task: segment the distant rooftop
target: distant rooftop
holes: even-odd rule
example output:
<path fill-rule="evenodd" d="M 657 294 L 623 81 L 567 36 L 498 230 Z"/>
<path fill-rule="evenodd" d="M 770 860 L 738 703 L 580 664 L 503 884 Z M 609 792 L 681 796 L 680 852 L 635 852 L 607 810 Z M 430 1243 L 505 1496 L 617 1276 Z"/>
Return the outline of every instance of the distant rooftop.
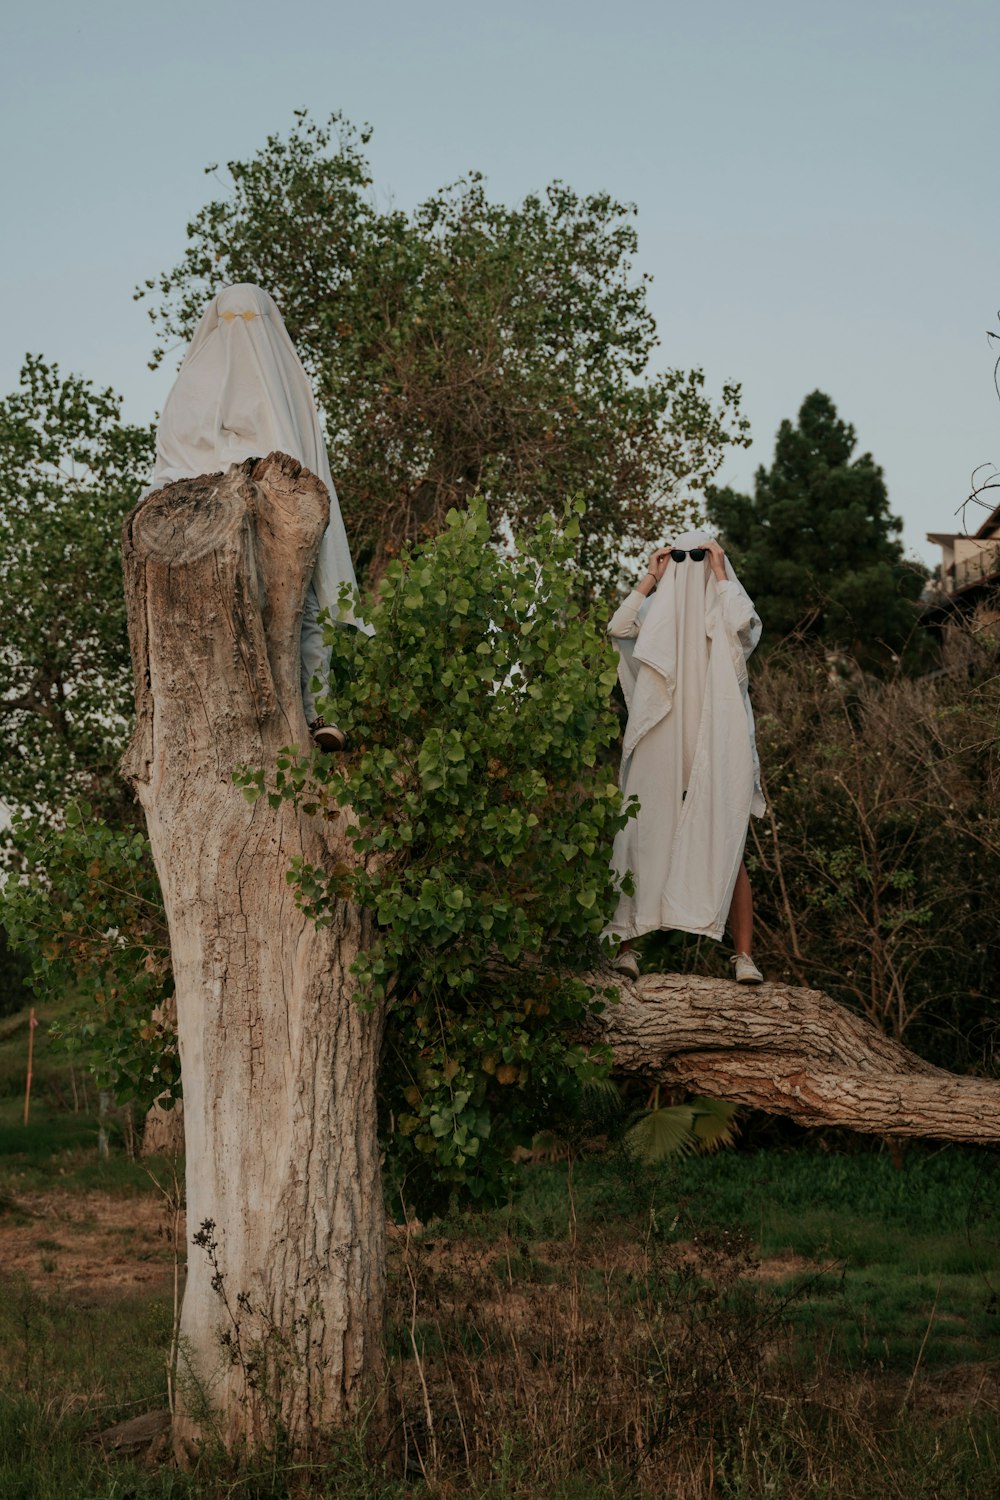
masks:
<path fill-rule="evenodd" d="M 975 532 L 939 533 L 927 533 L 927 540 L 942 547 L 939 593 L 949 596 L 960 596 L 963 600 L 1000 588 L 1000 504 L 986 518 Z"/>

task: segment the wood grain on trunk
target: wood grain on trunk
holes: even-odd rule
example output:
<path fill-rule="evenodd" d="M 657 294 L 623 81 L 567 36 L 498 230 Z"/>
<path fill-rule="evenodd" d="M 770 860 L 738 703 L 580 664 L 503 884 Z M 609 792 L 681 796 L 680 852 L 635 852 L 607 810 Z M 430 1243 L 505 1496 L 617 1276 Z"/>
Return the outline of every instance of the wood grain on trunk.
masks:
<path fill-rule="evenodd" d="M 353 1414 L 380 1374 L 385 1234 L 376 1125 L 376 1082 L 382 1018 L 355 1005 L 349 966 L 367 935 L 360 914 L 343 904 L 321 929 L 299 911 L 286 875 L 295 856 L 319 863 L 344 856 L 344 825 L 246 800 L 231 778 L 238 765 L 272 765 L 281 746 L 308 744 L 299 684 L 299 633 L 303 598 L 327 515 L 326 491 L 315 476 L 280 454 L 175 485 L 151 495 L 125 522 L 124 557 L 138 720 L 124 768 L 144 808 L 170 929 L 184 1095 L 188 1249 L 174 1443 L 182 1455 L 200 1438 L 218 1434 L 229 1447 L 272 1440 L 279 1425 L 300 1451 L 321 1430 Z"/>
<path fill-rule="evenodd" d="M 647 974 L 634 981 L 615 975 L 622 1001 L 605 1013 L 605 1038 L 614 1049 L 616 1071 L 676 1085 L 707 1096 L 750 1105 L 810 1126 L 835 1125 L 870 1134 L 933 1138 L 982 1144 L 1000 1141 L 1000 1081 L 950 1074 L 921 1059 L 819 991 L 774 984 L 751 986 L 688 975 Z"/>

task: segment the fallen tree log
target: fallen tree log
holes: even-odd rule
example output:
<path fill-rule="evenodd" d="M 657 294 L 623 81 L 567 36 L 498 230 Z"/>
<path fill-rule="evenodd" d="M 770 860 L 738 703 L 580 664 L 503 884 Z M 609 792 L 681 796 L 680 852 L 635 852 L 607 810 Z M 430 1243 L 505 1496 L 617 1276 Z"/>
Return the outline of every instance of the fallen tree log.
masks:
<path fill-rule="evenodd" d="M 770 983 L 750 988 L 728 981 L 687 975 L 645 974 L 636 981 L 615 975 L 622 1001 L 606 1011 L 604 1037 L 613 1047 L 616 1071 L 782 1115 L 808 1126 L 839 1126 L 865 1133 L 985 1144 L 1000 1141 L 1000 1081 L 952 1074 L 924 1061 L 821 992 Z"/>

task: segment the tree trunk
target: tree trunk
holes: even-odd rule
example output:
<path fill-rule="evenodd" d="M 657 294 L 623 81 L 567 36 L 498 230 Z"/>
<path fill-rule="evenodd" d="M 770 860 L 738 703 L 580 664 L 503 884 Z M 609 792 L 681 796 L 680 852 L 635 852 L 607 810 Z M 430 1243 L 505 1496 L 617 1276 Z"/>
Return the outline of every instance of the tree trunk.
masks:
<path fill-rule="evenodd" d="M 613 1047 L 616 1071 L 677 1085 L 706 1096 L 751 1105 L 810 1126 L 835 1125 L 866 1133 L 931 1138 L 980 1144 L 1000 1142 L 1000 1081 L 951 1074 L 915 1056 L 821 992 L 773 984 L 745 987 L 730 981 L 683 975 L 648 974 L 635 981 L 615 975 L 622 1002 L 606 1011 L 603 1039 Z M 607 975 L 595 978 L 595 984 L 607 984 Z"/>
<path fill-rule="evenodd" d="M 283 1430 L 293 1448 L 307 1453 L 316 1434 L 353 1414 L 380 1381 L 384 1224 L 376 1125 L 376 1077 L 383 1017 L 355 1005 L 349 966 L 366 938 L 362 917 L 344 904 L 321 929 L 299 910 L 285 875 L 293 858 L 322 863 L 345 856 L 344 823 L 308 818 L 288 804 L 249 803 L 231 781 L 234 767 L 272 765 L 281 746 L 308 743 L 298 678 L 301 608 L 327 515 L 326 491 L 316 478 L 284 455 L 271 455 L 215 476 L 176 483 L 148 497 L 125 522 L 123 544 L 138 723 L 123 767 L 143 806 L 169 923 L 183 1080 L 189 1263 L 182 1315 L 174 1448 L 183 1458 L 205 1437 L 220 1437 L 229 1448 L 266 1442 Z"/>
<path fill-rule="evenodd" d="M 184 1151 L 183 1102 L 164 1096 L 164 1102 L 156 1100 L 146 1114 L 143 1128 L 140 1153 L 142 1157 L 161 1155 L 169 1157 L 181 1157 Z"/>

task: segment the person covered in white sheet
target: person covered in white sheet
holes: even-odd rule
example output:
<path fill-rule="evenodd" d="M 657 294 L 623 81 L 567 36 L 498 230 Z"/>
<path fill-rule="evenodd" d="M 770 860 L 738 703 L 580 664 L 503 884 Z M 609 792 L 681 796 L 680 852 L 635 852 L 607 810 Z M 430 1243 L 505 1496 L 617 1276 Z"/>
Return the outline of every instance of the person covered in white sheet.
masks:
<path fill-rule="evenodd" d="M 277 451 L 297 460 L 323 481 L 330 498 L 330 516 L 304 603 L 301 639 L 301 680 L 304 711 L 314 742 L 324 751 L 344 749 L 345 736 L 318 716 L 313 692 L 326 683 L 331 659 L 317 616 L 325 608 L 332 620 L 370 632 L 370 628 L 349 609 L 341 614 L 338 592 L 345 583 L 356 589 L 356 578 L 311 385 L 272 297 L 260 287 L 246 283 L 225 288 L 212 299 L 198 324 L 166 402 L 157 431 L 155 467 L 151 491 L 177 480 L 218 472 L 235 463 Z"/>
<path fill-rule="evenodd" d="M 619 677 L 629 712 L 624 736 L 620 783 L 627 797 L 638 797 L 639 811 L 616 836 L 611 864 L 619 878 L 631 871 L 634 894 L 622 892 L 607 934 L 620 939 L 614 966 L 634 976 L 639 972 L 632 941 L 649 931 L 668 928 L 721 939 L 727 920 L 735 952 L 731 960 L 739 983 L 760 983 L 763 977 L 752 959 L 752 894 L 743 856 L 750 818 L 764 813 L 746 662 L 761 636 L 761 621 L 718 542 L 702 532 L 693 532 L 651 553 L 646 574 L 617 610 L 607 626 L 619 653 Z"/>

